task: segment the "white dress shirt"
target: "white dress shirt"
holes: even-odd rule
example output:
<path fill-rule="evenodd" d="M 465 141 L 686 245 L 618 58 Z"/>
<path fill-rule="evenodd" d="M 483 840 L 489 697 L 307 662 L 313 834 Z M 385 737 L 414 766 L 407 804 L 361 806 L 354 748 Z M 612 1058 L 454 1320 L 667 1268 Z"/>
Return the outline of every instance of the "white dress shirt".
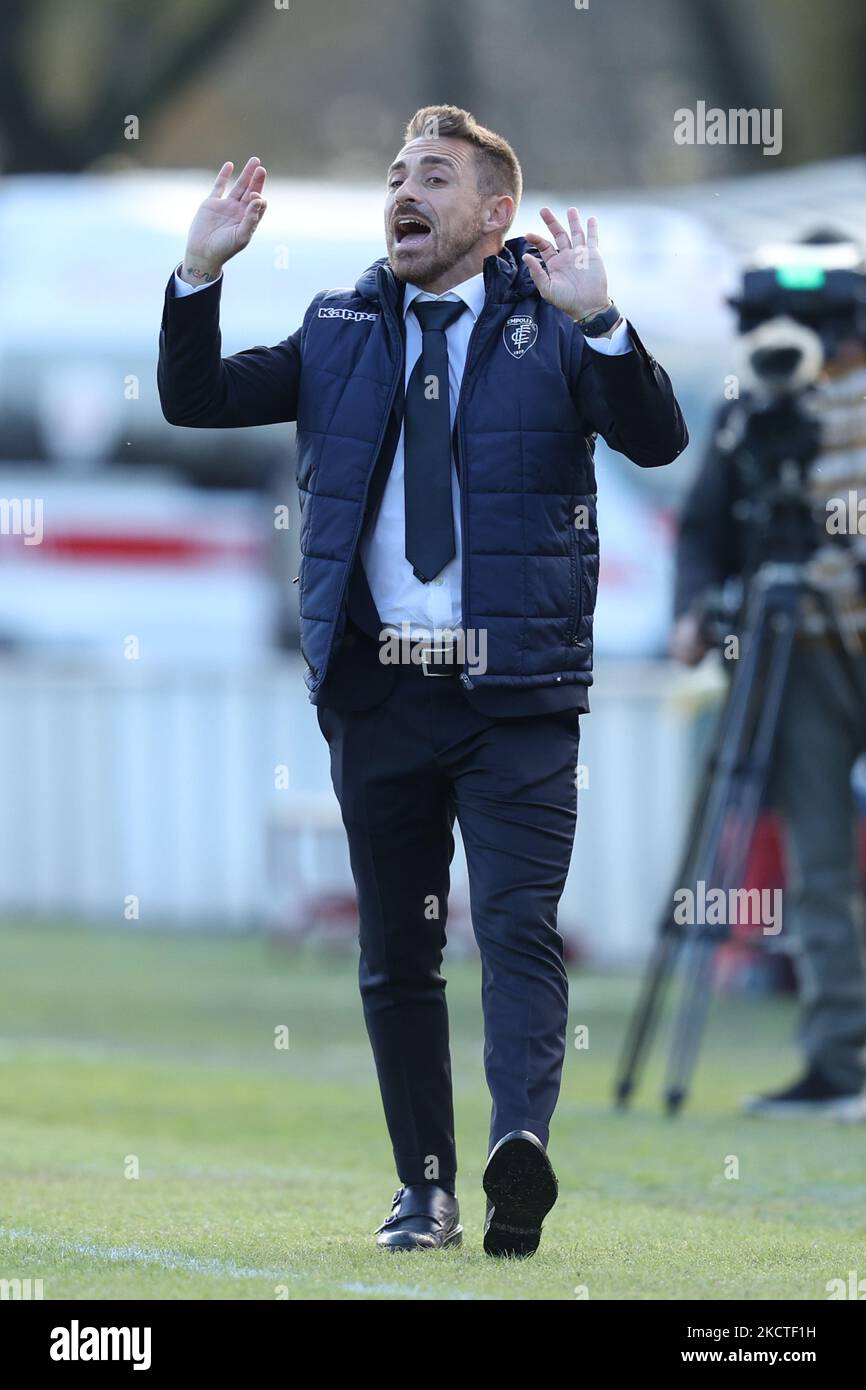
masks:
<path fill-rule="evenodd" d="M 361 559 L 376 608 L 384 626 L 395 628 L 400 635 L 424 639 L 432 637 L 434 629 L 459 630 L 462 622 L 462 543 L 459 483 L 452 459 L 452 504 L 456 554 L 435 579 L 427 583 L 418 580 L 405 556 L 404 431 L 402 427 L 374 525 L 361 538 Z M 421 325 L 410 307 L 414 300 L 463 300 L 467 309 L 446 330 L 449 365 L 450 418 L 453 426 L 471 333 L 482 310 L 485 296 L 483 276 L 481 272 L 442 295 L 430 294 L 407 282 L 403 308 L 405 327 L 405 386 L 422 351 Z M 633 350 L 624 320 L 610 337 L 585 340 L 596 351 L 609 355 L 619 355 Z M 192 286 L 175 274 L 174 290 L 178 297 L 205 291 L 213 285 Z"/>

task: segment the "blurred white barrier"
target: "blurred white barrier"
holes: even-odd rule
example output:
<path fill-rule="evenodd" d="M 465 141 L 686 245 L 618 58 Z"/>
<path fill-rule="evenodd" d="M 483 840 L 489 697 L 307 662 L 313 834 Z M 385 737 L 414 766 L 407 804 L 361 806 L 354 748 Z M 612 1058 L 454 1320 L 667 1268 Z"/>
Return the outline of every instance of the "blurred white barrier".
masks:
<path fill-rule="evenodd" d="M 283 924 L 317 895 L 350 890 L 348 860 L 328 771 L 327 750 L 303 684 L 300 661 L 288 658 L 236 674 L 146 670 L 141 663 L 83 669 L 7 656 L 0 664 L 0 915 L 41 919 L 80 918 L 103 923 L 245 929 Z M 581 760 L 589 786 L 579 792 L 578 840 L 560 917 L 565 931 L 577 931 L 598 961 L 632 960 L 646 948 L 659 901 L 676 862 L 693 779 L 693 696 L 707 686 L 706 678 L 684 678 L 666 664 L 606 664 L 597 674 L 591 716 L 582 721 Z M 452 873 L 454 908 L 466 905 L 465 867 L 459 847 Z"/>

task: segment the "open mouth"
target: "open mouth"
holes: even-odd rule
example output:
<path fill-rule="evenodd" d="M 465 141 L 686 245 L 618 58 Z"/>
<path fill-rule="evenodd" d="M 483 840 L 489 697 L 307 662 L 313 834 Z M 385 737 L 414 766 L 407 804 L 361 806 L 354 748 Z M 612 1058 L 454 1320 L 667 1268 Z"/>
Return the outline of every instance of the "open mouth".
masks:
<path fill-rule="evenodd" d="M 396 243 L 404 248 L 419 246 L 423 245 L 433 232 L 429 223 L 421 217 L 414 215 L 397 217 L 394 222 L 394 230 Z"/>

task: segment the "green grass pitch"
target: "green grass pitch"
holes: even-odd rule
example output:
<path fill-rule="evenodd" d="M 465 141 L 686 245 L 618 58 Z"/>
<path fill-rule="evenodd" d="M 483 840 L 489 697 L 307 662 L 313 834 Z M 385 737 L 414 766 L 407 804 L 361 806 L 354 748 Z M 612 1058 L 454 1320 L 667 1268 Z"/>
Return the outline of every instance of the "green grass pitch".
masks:
<path fill-rule="evenodd" d="M 441 1254 L 390 1255 L 375 1248 L 371 1232 L 386 1213 L 396 1184 L 355 984 L 355 956 L 333 959 L 275 950 L 258 938 L 211 939 L 94 931 L 79 927 L 8 926 L 0 929 L 0 1278 L 42 1278 L 45 1299 L 827 1299 L 827 1281 L 866 1271 L 863 1126 L 740 1118 L 736 1105 L 745 1091 L 786 1081 L 798 1064 L 791 1042 L 793 1004 L 723 1000 L 716 1004 L 690 1107 L 674 1122 L 659 1112 L 659 1070 L 649 1075 L 632 1113 L 613 1114 L 608 1096 L 635 981 L 580 974 L 572 982 L 571 1027 L 589 1026 L 589 1048 L 570 1048 L 550 1148 L 562 1191 L 535 1260 L 492 1263 L 481 1253 L 481 1187 L 489 1104 L 482 1071 L 478 967 L 460 962 L 448 968 L 464 1246 Z M 280 1025 L 289 1029 L 288 1050 L 273 1046 Z"/>

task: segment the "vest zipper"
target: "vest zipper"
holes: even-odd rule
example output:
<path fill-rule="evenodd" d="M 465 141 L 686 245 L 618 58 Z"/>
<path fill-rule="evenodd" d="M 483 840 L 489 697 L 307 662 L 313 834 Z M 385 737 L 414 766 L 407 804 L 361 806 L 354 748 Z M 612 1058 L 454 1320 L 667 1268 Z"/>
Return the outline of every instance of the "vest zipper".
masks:
<path fill-rule="evenodd" d="M 469 559 L 468 532 L 467 469 L 465 441 L 463 430 L 463 408 L 466 384 L 473 361 L 472 355 L 485 319 L 490 316 L 492 308 L 486 301 L 471 333 L 467 348 L 467 354 L 455 413 L 456 453 L 462 467 L 457 471 L 460 497 L 462 544 L 461 624 L 465 638 L 469 625 Z M 465 689 L 474 689 L 474 683 L 465 671 L 458 677 Z"/>
<path fill-rule="evenodd" d="M 572 601 L 566 640 L 568 645 L 574 645 L 582 616 L 583 567 L 579 541 L 574 519 L 575 506 L 573 496 L 570 502 L 569 529 L 569 541 L 570 557 L 574 586 L 574 596 Z"/>

